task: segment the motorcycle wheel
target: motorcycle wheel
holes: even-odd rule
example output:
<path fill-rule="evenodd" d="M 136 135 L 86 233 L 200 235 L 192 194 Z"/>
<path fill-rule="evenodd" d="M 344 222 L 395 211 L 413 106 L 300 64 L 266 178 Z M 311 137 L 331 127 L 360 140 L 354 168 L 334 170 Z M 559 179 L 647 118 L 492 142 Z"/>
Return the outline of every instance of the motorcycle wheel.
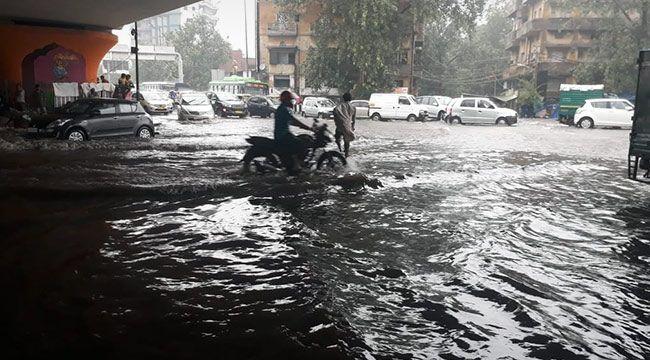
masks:
<path fill-rule="evenodd" d="M 256 172 L 261 173 L 269 172 L 264 170 L 269 170 L 266 166 L 272 167 L 277 169 L 281 168 L 281 164 L 278 156 L 272 153 L 266 152 L 262 152 L 257 149 L 253 147 L 247 150 L 244 157 L 242 161 L 244 165 L 244 171 L 250 171 L 250 167 L 251 163 L 256 163 Z"/>
<path fill-rule="evenodd" d="M 347 161 L 344 156 L 340 153 L 336 151 L 329 151 L 322 154 L 319 158 L 317 164 L 317 169 L 321 169 L 325 167 L 332 169 L 337 170 L 346 166 L 347 166 Z"/>

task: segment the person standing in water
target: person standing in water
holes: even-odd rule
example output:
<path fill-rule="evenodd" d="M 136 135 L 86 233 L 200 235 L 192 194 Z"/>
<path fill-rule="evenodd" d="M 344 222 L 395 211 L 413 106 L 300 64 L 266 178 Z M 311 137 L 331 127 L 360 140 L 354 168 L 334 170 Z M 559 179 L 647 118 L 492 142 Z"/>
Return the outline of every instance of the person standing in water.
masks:
<path fill-rule="evenodd" d="M 355 140 L 355 134 L 354 134 L 356 118 L 356 110 L 350 103 L 352 97 L 350 93 L 345 93 L 342 97 L 342 102 L 334 108 L 334 119 L 336 127 L 335 138 L 336 143 L 340 151 L 344 151 L 346 159 L 349 155 L 350 142 Z M 341 146 L 341 138 L 344 142 L 344 150 Z"/>

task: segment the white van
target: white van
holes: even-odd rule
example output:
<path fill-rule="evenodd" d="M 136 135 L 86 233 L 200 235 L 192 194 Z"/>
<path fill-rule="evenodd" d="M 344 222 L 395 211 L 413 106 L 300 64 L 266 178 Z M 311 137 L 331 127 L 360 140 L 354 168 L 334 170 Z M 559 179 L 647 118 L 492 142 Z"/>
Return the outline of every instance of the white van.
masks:
<path fill-rule="evenodd" d="M 418 120 L 425 121 L 429 114 L 426 106 L 418 104 L 412 95 L 405 94 L 383 93 L 376 93 L 371 95 L 369 102 L 369 111 L 371 119 L 377 121 L 384 119 L 395 119 L 413 121 Z"/>

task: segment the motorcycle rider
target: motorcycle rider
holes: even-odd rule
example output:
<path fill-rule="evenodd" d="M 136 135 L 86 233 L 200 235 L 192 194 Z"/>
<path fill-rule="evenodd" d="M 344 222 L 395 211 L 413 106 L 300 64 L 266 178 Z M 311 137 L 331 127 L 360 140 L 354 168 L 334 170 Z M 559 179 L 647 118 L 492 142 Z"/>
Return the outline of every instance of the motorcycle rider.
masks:
<path fill-rule="evenodd" d="M 294 175 L 299 171 L 301 159 L 300 155 L 305 153 L 306 149 L 304 144 L 290 132 L 289 126 L 295 126 L 305 130 L 311 131 L 312 129 L 294 117 L 292 111 L 295 101 L 294 95 L 289 91 L 283 91 L 280 96 L 281 103 L 275 112 L 274 133 L 274 141 L 289 174 Z"/>

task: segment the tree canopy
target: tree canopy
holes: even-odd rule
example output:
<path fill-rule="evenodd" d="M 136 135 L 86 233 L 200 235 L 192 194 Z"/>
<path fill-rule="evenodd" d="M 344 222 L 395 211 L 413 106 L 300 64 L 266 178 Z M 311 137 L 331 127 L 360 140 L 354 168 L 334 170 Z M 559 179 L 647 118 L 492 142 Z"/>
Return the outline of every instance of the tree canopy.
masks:
<path fill-rule="evenodd" d="M 187 84 L 196 89 L 206 89 L 211 79 L 211 69 L 217 68 L 228 60 L 230 53 L 230 44 L 223 39 L 216 29 L 216 21 L 204 15 L 200 15 L 189 19 L 179 30 L 169 34 L 169 40 L 174 46 L 177 52 L 181 55 L 183 62 L 184 79 Z"/>
<path fill-rule="evenodd" d="M 453 21 L 459 29 L 470 27 L 481 12 L 485 0 L 413 0 L 409 1 L 387 0 L 331 0 L 327 1 L 305 0 L 276 0 L 277 4 L 298 9 L 307 5 L 320 7 L 320 19 L 315 25 L 315 47 L 309 50 L 304 70 L 307 80 L 307 85 L 314 88 L 335 87 L 345 91 L 350 90 L 357 96 L 366 96 L 375 91 L 389 90 L 394 87 L 394 82 L 399 69 L 398 59 L 405 42 L 407 44 L 417 24 Z"/>

